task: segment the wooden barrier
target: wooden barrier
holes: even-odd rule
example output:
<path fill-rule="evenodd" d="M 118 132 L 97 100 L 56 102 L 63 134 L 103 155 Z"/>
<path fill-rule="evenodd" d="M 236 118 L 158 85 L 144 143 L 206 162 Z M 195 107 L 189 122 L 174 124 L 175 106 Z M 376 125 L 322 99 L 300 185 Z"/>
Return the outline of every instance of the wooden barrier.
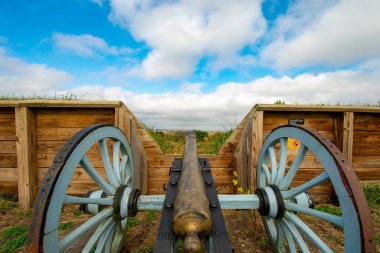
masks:
<path fill-rule="evenodd" d="M 39 185 L 42 181 L 45 173 L 63 144 L 82 128 L 92 124 L 113 124 L 119 127 L 126 135 L 131 144 L 135 165 L 135 182 L 144 194 L 164 194 L 170 167 L 174 157 L 181 157 L 183 154 L 165 154 L 143 126 L 122 102 L 93 101 L 0 101 L 0 194 L 18 194 L 20 205 L 25 210 L 32 206 Z M 238 173 L 238 185 L 245 192 L 256 189 L 256 171 L 260 149 L 265 138 L 275 127 L 288 123 L 289 119 L 299 119 L 306 125 L 313 127 L 324 134 L 339 147 L 351 163 L 360 180 L 380 180 L 380 108 L 360 107 L 265 105 L 256 105 L 240 123 L 216 155 L 199 155 L 208 158 L 212 167 L 218 193 L 234 193 L 238 188 L 232 184 L 233 170 Z M 295 185 L 306 181 L 320 173 L 322 168 L 314 156 L 308 153 L 295 179 Z M 77 169 L 67 190 L 72 194 L 82 194 L 94 189 L 95 185 L 89 177 L 82 169 Z M 105 175 L 98 148 L 94 146 L 87 156 L 101 175 Z M 332 191 L 329 184 L 315 188 L 314 194 L 326 197 L 330 196 Z M 289 151 L 290 158 L 287 164 L 288 169 L 297 151 Z"/>
<path fill-rule="evenodd" d="M 222 153 L 226 151 L 230 152 L 236 147 L 234 154 L 234 169 L 237 171 L 239 184 L 244 191 L 256 189 L 255 177 L 256 178 L 257 159 L 263 142 L 273 129 L 281 125 L 287 124 L 292 120 L 296 120 L 300 123 L 314 128 L 322 133 L 338 147 L 352 164 L 354 170 L 361 181 L 370 180 L 380 180 L 380 107 L 372 107 L 322 106 L 274 105 L 256 105 L 249 113 L 232 135 L 230 139 L 226 141 L 220 152 Z M 296 186 L 309 180 L 317 175 L 321 172 L 322 168 L 314 155 L 309 152 L 303 162 L 292 186 Z M 316 199 L 324 200 L 328 200 L 333 190 L 329 184 L 324 185 L 316 188 L 312 192 Z M 288 150 L 287 170 L 291 165 L 297 150 Z"/>

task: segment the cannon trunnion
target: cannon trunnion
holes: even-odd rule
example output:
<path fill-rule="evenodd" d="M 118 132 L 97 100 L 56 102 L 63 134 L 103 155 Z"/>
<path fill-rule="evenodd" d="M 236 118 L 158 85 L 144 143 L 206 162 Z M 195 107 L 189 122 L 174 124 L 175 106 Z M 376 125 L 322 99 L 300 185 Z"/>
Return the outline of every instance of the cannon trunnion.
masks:
<path fill-rule="evenodd" d="M 81 130 L 65 144 L 55 158 L 45 177 L 39 190 L 32 214 L 32 221 L 29 230 L 28 252 L 71 252 L 75 251 L 90 252 L 118 252 L 127 251 L 124 245 L 126 235 L 128 218 L 143 210 L 162 210 L 159 230 L 157 234 L 154 252 L 177 252 L 178 241 L 183 240 L 185 252 L 233 252 L 223 218 L 222 209 L 247 209 L 259 211 L 274 252 L 310 252 L 311 247 L 324 252 L 332 252 L 331 248 L 303 220 L 304 215 L 313 217 L 340 227 L 344 235 L 344 252 L 376 252 L 374 233 L 368 206 L 357 179 L 349 164 L 333 143 L 316 131 L 305 126 L 287 125 L 274 129 L 264 142 L 258 160 L 255 194 L 217 195 L 212 176 L 212 170 L 207 159 L 198 157 L 194 133 L 186 137 L 184 159 L 175 159 L 171 168 L 166 195 L 141 195 L 134 183 L 134 164 L 130 145 L 122 131 L 112 125 L 94 125 Z M 335 215 L 316 210 L 308 193 L 311 189 L 329 181 L 334 189 L 343 214 Z M 59 235 L 58 230 L 62 209 L 65 205 L 76 205 L 86 212 L 92 214 L 88 220 L 74 229 L 64 236 Z M 83 170 L 98 185 L 98 190 L 90 192 L 83 196 L 73 196 L 66 193 L 72 176 L 77 169 Z M 293 184 L 299 168 L 308 152 L 312 152 L 323 166 L 322 172 L 309 181 L 300 185 Z M 298 140 L 301 145 L 289 169 L 287 165 L 288 151 L 287 143 L 290 138 Z M 88 153 L 99 150 L 105 171 L 101 174 L 94 168 Z"/>

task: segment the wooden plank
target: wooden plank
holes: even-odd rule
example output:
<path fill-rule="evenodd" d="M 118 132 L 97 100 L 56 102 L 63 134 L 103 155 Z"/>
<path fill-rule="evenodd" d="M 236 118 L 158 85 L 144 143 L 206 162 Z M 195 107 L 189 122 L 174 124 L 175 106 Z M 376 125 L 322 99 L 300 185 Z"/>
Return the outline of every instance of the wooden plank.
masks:
<path fill-rule="evenodd" d="M 375 180 L 380 180 L 380 167 L 356 167 L 355 166 L 354 171 L 360 181 Z"/>
<path fill-rule="evenodd" d="M 234 154 L 236 149 L 241 135 L 247 121 L 250 116 L 250 113 L 248 113 L 245 117 L 239 124 L 229 137 L 222 146 L 218 152 L 218 154 Z"/>
<path fill-rule="evenodd" d="M 131 120 L 131 145 L 132 153 L 134 161 L 134 177 L 135 187 L 138 187 L 143 195 L 147 192 L 147 162 L 145 152 L 142 145 L 135 122 Z"/>
<path fill-rule="evenodd" d="M 94 181 L 81 167 L 77 167 L 79 168 L 76 168 L 71 179 L 71 181 L 85 181 L 92 182 Z M 49 168 L 38 168 L 38 182 L 42 182 L 43 179 L 45 175 Z M 107 177 L 106 173 L 103 167 L 99 168 L 95 168 L 98 173 L 108 182 L 109 181 Z"/>
<path fill-rule="evenodd" d="M 164 189 L 164 188 L 168 181 L 150 181 L 148 187 L 148 194 L 164 194 L 166 193 Z M 219 182 L 215 182 L 215 187 L 218 194 L 229 194 L 233 193 L 233 189 L 232 182 L 230 181 L 221 181 Z"/>
<path fill-rule="evenodd" d="M 17 146 L 18 180 L 18 196 L 20 207 L 24 210 L 29 210 L 33 205 L 37 191 L 36 146 L 35 116 L 33 110 L 25 107 L 16 108 L 16 124 Z"/>
<path fill-rule="evenodd" d="M 356 156 L 375 156 L 380 154 L 380 143 L 370 143 L 372 144 L 364 143 L 355 143 L 353 147 L 353 155 Z"/>
<path fill-rule="evenodd" d="M 39 127 L 36 129 L 37 141 L 66 141 L 68 140 L 78 132 L 84 128 L 81 127 Z"/>
<path fill-rule="evenodd" d="M 15 114 L 14 109 L 12 109 L 12 113 L 4 113 L 1 109 L 0 112 L 0 126 L 5 127 L 3 126 L 10 127 L 15 127 Z"/>
<path fill-rule="evenodd" d="M 145 151 L 146 155 L 163 155 L 164 153 L 159 146 L 155 141 L 143 141 L 142 143 Z"/>
<path fill-rule="evenodd" d="M 36 158 L 37 156 L 37 167 L 40 168 L 46 168 L 51 166 L 56 154 L 47 154 L 37 153 Z M 103 167 L 103 163 L 100 154 L 91 154 L 87 155 L 88 158 L 94 167 L 98 168 Z M 112 159 L 112 156 L 109 158 Z"/>
<path fill-rule="evenodd" d="M 120 107 L 115 108 L 115 124 L 118 128 L 122 130 L 126 136 L 129 142 L 130 142 L 131 137 L 130 132 L 130 125 L 131 119 L 126 111 L 124 107 Z"/>
<path fill-rule="evenodd" d="M 9 181 L 16 182 L 17 185 L 18 177 L 18 172 L 17 168 L 11 167 L 13 168 L 0 168 L 0 182 L 5 182 Z"/>
<path fill-rule="evenodd" d="M 380 114 L 365 114 L 357 113 L 359 114 L 355 114 L 354 125 L 354 131 L 380 131 Z"/>
<path fill-rule="evenodd" d="M 0 125 L 0 141 L 8 140 L 15 141 L 16 139 L 16 131 L 15 126 L 6 126 Z"/>
<path fill-rule="evenodd" d="M 97 101 L 83 100 L 62 100 L 56 99 L 58 100 L 0 100 L 0 107 L 27 107 L 36 108 L 40 107 L 44 108 L 48 107 L 79 108 L 110 108 L 119 107 L 123 105 L 123 103 L 119 101 L 101 101 L 95 100 Z"/>
<path fill-rule="evenodd" d="M 300 111 L 307 112 L 359 112 L 376 113 L 380 113 L 380 108 L 378 107 L 360 106 L 342 106 L 320 105 L 286 105 L 264 104 L 258 104 L 254 106 L 254 110 L 255 109 L 259 111 L 281 111 L 287 112 L 285 111 L 292 112 Z"/>
<path fill-rule="evenodd" d="M 257 175 L 256 174 L 258 166 L 258 160 L 261 149 L 263 142 L 263 124 L 264 112 L 262 111 L 254 111 L 252 120 L 252 144 L 251 148 L 252 164 L 251 174 L 250 176 L 252 179 L 250 186 L 250 189 L 255 189 L 257 188 L 257 184 L 256 179 Z"/>
<path fill-rule="evenodd" d="M 166 154 L 164 155 L 149 155 L 147 156 L 147 160 L 149 168 L 158 167 L 167 167 L 167 168 L 171 166 L 174 159 L 175 158 L 180 158 L 183 156 L 179 154 Z M 233 166 L 233 156 L 231 155 L 216 155 L 210 154 L 212 155 L 199 155 L 200 158 L 207 158 L 212 168 L 216 167 L 220 167 L 229 168 Z"/>
<path fill-rule="evenodd" d="M 380 143 L 380 131 L 376 132 L 359 131 L 355 131 L 353 135 L 353 141 L 356 142 L 367 142 L 365 143 L 371 142 L 375 142 Z"/>
<path fill-rule="evenodd" d="M 17 154 L 0 154 L 0 168 L 17 168 Z"/>
<path fill-rule="evenodd" d="M 311 115 L 305 116 L 300 116 L 296 114 L 285 118 L 281 117 L 280 118 L 280 114 L 275 114 L 273 115 L 265 115 L 263 122 L 263 129 L 266 130 L 272 130 L 277 127 L 279 126 L 288 124 L 288 119 L 295 118 L 300 118 L 304 119 L 304 125 L 314 128 L 317 130 L 322 131 L 332 131 L 334 128 L 334 121 L 333 117 L 327 118 L 316 118 Z"/>
<path fill-rule="evenodd" d="M 380 172 L 380 155 L 376 155 L 378 156 L 353 156 L 353 160 L 352 165 L 353 163 L 353 168 L 379 168 L 379 174 Z"/>
<path fill-rule="evenodd" d="M 16 141 L 0 141 L 0 154 L 15 154 L 17 152 L 16 147 Z"/>
<path fill-rule="evenodd" d="M 348 161 L 350 163 L 352 163 L 353 145 L 353 133 L 354 117 L 354 113 L 352 112 L 344 112 L 343 121 L 343 131 L 342 148 L 342 152 L 345 157 Z"/>
<path fill-rule="evenodd" d="M 83 128 L 95 124 L 114 124 L 114 115 L 111 110 L 109 114 L 52 114 L 36 114 L 36 122 L 37 128 L 44 127 L 54 127 L 77 128 Z"/>

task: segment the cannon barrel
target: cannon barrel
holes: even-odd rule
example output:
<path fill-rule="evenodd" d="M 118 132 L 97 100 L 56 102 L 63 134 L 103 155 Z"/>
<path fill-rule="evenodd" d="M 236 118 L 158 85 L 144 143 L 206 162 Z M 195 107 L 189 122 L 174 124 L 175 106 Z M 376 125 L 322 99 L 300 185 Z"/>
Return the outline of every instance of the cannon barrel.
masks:
<path fill-rule="evenodd" d="M 212 226 L 211 217 L 209 209 L 209 203 L 205 192 L 203 179 L 201 173 L 198 157 L 195 133 L 192 132 L 187 134 L 185 141 L 185 150 L 182 165 L 182 169 L 178 191 L 174 206 L 173 229 L 176 235 L 184 239 L 184 248 L 185 252 L 201 252 L 202 248 L 200 238 L 206 237 L 210 233 Z"/>

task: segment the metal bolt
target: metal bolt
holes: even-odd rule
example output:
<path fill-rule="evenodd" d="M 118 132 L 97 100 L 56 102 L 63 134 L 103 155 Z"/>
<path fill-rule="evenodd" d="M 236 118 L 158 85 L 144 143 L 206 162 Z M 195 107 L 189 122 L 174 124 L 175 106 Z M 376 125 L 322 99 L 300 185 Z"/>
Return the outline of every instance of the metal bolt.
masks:
<path fill-rule="evenodd" d="M 216 208 L 217 207 L 217 203 L 213 202 L 210 202 L 210 206 L 213 208 Z"/>
<path fill-rule="evenodd" d="M 176 185 L 177 184 L 177 180 L 173 179 L 171 179 L 170 182 L 171 185 Z"/>
<path fill-rule="evenodd" d="M 171 209 L 173 207 L 173 203 L 171 202 L 165 202 L 165 206 L 167 209 Z"/>
<path fill-rule="evenodd" d="M 205 183 L 207 184 L 205 185 L 211 185 L 212 184 L 212 180 L 211 179 L 207 179 Z"/>

